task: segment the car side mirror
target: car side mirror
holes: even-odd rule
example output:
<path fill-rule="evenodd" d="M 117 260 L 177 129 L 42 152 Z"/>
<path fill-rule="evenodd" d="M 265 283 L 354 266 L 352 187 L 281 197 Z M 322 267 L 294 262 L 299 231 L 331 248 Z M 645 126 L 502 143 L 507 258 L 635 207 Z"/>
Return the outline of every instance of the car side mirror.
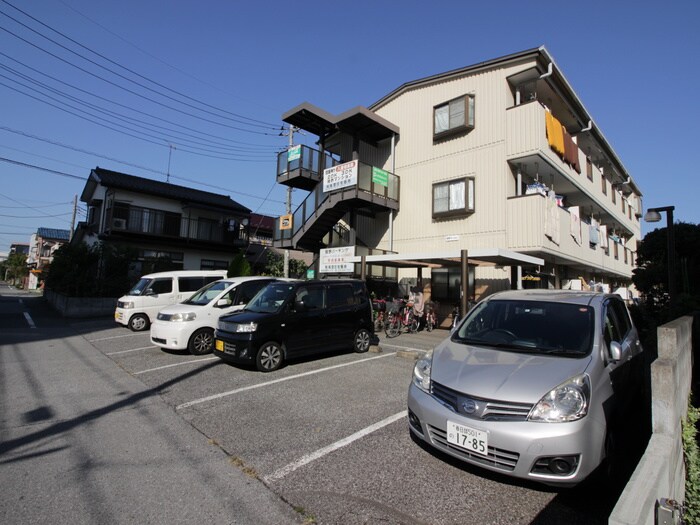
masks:
<path fill-rule="evenodd" d="M 609 357 L 612 362 L 617 362 L 621 360 L 622 356 L 622 348 L 619 342 L 615 341 L 612 341 L 609 346 Z"/>
<path fill-rule="evenodd" d="M 216 307 L 224 308 L 230 306 L 230 301 L 227 299 L 219 299 L 216 303 Z"/>
<path fill-rule="evenodd" d="M 145 291 L 145 295 L 148 296 L 155 296 L 157 295 L 152 289 L 148 289 Z"/>

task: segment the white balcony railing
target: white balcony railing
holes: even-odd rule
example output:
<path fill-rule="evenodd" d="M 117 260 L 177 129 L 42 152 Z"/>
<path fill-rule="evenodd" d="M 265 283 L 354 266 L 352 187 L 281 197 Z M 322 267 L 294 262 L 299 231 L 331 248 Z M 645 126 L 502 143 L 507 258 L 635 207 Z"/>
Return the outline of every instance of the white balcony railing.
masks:
<path fill-rule="evenodd" d="M 506 208 L 507 212 L 507 239 L 508 249 L 523 252 L 541 252 L 554 255 L 602 273 L 609 273 L 631 278 L 633 266 L 633 255 L 630 249 L 619 243 L 615 243 L 608 235 L 608 250 L 603 249 L 600 244 L 590 245 L 590 225 L 581 221 L 581 244 L 577 242 L 571 234 L 571 215 L 565 208 L 557 207 L 555 215 L 559 233 L 558 244 L 545 234 L 546 228 L 546 198 L 538 194 L 508 199 Z"/>

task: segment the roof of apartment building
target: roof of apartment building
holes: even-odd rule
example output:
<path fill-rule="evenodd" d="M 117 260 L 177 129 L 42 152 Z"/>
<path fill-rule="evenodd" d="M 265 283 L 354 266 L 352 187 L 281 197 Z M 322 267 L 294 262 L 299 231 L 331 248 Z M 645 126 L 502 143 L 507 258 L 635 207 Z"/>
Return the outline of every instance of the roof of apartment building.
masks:
<path fill-rule="evenodd" d="M 501 66 L 508 63 L 515 63 L 524 59 L 536 59 L 539 73 L 545 76 L 549 76 L 559 89 L 567 94 L 574 110 L 580 117 L 582 123 L 590 126 L 589 131 L 606 151 L 610 158 L 613 159 L 622 172 L 621 177 L 628 184 L 641 196 L 641 191 L 631 178 L 623 164 L 569 83 L 545 46 L 530 49 L 456 69 L 407 82 L 403 84 L 369 106 L 369 110 L 375 112 L 388 103 L 405 93 L 414 89 L 421 88 L 479 72 Z"/>
<path fill-rule="evenodd" d="M 45 240 L 54 240 L 68 242 L 70 239 L 70 230 L 62 229 L 56 229 L 43 227 L 39 227 L 37 231 L 36 235 L 41 238 Z"/>
<path fill-rule="evenodd" d="M 81 201 L 87 202 L 97 183 L 107 187 L 121 189 L 180 201 L 184 203 L 190 203 L 237 213 L 249 214 L 251 210 L 233 200 L 227 195 L 222 195 L 164 182 L 126 174 L 97 167 L 92 171 L 81 196 Z"/>

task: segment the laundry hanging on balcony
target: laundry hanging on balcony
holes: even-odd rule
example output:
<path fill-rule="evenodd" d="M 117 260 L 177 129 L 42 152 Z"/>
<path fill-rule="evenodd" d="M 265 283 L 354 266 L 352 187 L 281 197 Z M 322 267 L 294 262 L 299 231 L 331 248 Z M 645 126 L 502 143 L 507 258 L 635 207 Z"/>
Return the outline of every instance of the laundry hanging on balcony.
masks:
<path fill-rule="evenodd" d="M 591 218 L 589 229 L 589 241 L 590 245 L 594 246 L 600 244 L 599 237 L 599 223 L 595 219 Z"/>
<path fill-rule="evenodd" d="M 581 245 L 582 242 L 581 237 L 581 228 L 580 211 L 578 206 L 572 206 L 567 209 L 570 214 L 570 232 L 577 244 Z"/>
<path fill-rule="evenodd" d="M 552 240 L 555 244 L 560 245 L 560 234 L 559 213 L 557 204 L 556 193 L 552 190 L 550 190 L 547 195 L 546 202 L 544 222 L 544 234 Z"/>
<path fill-rule="evenodd" d="M 581 172 L 578 147 L 571 136 L 561 122 L 548 111 L 545 111 L 546 129 L 549 147 L 565 162 L 573 168 L 580 174 Z"/>
<path fill-rule="evenodd" d="M 607 250 L 609 246 L 608 240 L 607 227 L 606 225 L 600 225 L 599 229 L 600 231 L 600 242 L 601 248 Z"/>

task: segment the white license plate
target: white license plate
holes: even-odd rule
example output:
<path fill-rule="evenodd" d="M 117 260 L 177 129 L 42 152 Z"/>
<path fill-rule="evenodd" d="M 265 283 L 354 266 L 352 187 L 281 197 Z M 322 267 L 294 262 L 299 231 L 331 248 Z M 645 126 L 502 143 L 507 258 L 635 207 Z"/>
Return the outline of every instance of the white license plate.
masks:
<path fill-rule="evenodd" d="M 485 456 L 488 455 L 488 436 L 486 432 L 469 427 L 451 421 L 447 421 L 447 439 L 449 443 L 472 452 Z"/>

